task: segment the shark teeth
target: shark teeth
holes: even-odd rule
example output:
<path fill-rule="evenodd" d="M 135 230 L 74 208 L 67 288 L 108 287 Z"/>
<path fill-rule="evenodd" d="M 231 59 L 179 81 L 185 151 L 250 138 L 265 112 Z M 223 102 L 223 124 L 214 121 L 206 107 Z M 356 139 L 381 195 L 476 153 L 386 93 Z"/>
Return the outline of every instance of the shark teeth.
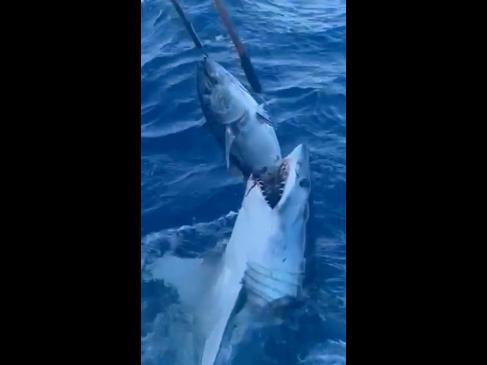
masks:
<path fill-rule="evenodd" d="M 287 160 L 283 160 L 281 164 L 280 164 L 276 173 L 268 173 L 268 169 L 263 169 L 262 172 L 256 173 L 253 176 L 255 183 L 259 188 L 267 204 L 273 209 L 277 205 L 281 198 L 283 194 L 287 178 L 289 174 L 289 168 Z"/>

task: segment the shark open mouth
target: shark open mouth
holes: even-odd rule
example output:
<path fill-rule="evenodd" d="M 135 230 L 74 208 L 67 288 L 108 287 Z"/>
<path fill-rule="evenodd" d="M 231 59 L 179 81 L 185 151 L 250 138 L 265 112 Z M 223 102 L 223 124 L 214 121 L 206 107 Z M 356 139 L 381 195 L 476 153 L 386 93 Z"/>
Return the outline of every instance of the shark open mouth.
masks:
<path fill-rule="evenodd" d="M 287 180 L 289 172 L 289 166 L 287 161 L 283 160 L 279 166 L 277 172 L 273 172 L 266 168 L 263 172 L 257 173 L 253 176 L 255 182 L 259 187 L 265 200 L 272 209 L 277 205 L 281 198 L 284 190 L 285 184 Z"/>

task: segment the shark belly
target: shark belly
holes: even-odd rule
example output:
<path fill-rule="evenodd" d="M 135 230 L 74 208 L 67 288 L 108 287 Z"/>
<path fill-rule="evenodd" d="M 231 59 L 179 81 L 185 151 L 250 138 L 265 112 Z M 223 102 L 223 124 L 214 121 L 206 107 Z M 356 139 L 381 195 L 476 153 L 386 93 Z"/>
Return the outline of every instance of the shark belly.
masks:
<path fill-rule="evenodd" d="M 279 270 L 269 268 L 254 262 L 249 261 L 245 272 L 244 283 L 247 296 L 249 301 L 260 306 L 265 306 L 279 301 L 285 298 L 294 298 L 300 295 L 303 272 L 294 272 L 283 269 Z"/>

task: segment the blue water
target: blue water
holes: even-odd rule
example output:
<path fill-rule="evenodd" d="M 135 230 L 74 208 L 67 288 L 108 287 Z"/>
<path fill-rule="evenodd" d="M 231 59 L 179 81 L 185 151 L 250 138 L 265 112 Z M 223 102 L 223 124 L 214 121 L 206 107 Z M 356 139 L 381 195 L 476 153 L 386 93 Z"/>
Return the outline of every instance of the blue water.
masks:
<path fill-rule="evenodd" d="M 305 304 L 287 310 L 278 321 L 254 328 L 239 344 L 233 364 L 269 365 L 274 364 L 345 364 L 345 258 L 346 224 L 345 195 L 346 147 L 345 0 L 225 0 L 233 21 L 250 54 L 264 91 L 260 98 L 274 123 L 284 156 L 301 142 L 310 146 L 312 175 L 312 212 L 309 224 L 309 241 L 312 254 L 308 267 Z M 142 115 L 142 352 L 143 365 L 191 365 L 189 342 L 190 320 L 179 305 L 176 292 L 152 277 L 151 263 L 170 249 L 184 255 L 194 255 L 228 239 L 241 202 L 244 184 L 226 171 L 223 151 L 206 129 L 201 128 L 204 120 L 196 95 L 195 64 L 202 57 L 192 44 L 170 2 L 166 0 L 143 0 L 142 5 L 142 53 L 141 57 Z M 210 0 L 180 0 L 211 56 L 247 85 L 234 48 L 225 32 Z"/>

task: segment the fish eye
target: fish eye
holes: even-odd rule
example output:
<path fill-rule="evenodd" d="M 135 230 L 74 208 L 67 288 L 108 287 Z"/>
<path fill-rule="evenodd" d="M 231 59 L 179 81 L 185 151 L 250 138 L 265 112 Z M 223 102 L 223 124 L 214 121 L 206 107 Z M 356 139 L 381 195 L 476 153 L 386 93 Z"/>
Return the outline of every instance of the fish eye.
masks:
<path fill-rule="evenodd" d="M 308 188 L 310 187 L 310 183 L 309 179 L 305 178 L 304 178 L 299 181 L 299 186 L 303 188 Z"/>

